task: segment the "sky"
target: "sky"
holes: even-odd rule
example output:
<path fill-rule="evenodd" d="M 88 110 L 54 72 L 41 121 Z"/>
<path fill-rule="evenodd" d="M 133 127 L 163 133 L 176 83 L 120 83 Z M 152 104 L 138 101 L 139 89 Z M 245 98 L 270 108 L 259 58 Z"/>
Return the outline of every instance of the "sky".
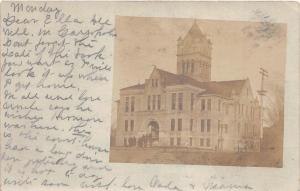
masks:
<path fill-rule="evenodd" d="M 261 80 L 258 68 L 262 67 L 268 71 L 269 76 L 266 80 L 265 87 L 269 92 L 269 96 L 272 97 L 272 89 L 276 86 L 283 88 L 286 57 L 286 25 L 265 22 L 223 21 L 193 19 L 142 17 L 126 17 L 120 16 L 116 18 L 116 27 L 117 37 L 114 44 L 113 88 L 113 101 L 119 100 L 119 89 L 140 83 L 144 83 L 145 79 L 149 77 L 154 65 L 159 68 L 171 72 L 176 73 L 176 59 L 177 40 L 180 36 L 184 37 L 194 22 L 196 21 L 200 29 L 212 41 L 212 60 L 211 64 L 212 68 L 211 75 L 213 81 L 232 80 L 244 79 L 249 78 L 255 95 L 260 86 Z"/>

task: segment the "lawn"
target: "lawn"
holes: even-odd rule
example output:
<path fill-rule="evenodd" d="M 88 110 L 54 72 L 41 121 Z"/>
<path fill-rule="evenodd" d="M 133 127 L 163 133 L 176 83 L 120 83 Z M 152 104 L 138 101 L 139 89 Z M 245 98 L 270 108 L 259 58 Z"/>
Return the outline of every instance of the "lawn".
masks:
<path fill-rule="evenodd" d="M 180 164 L 203 165 L 211 165 L 234 166 L 245 166 L 268 167 L 282 167 L 282 152 L 270 149 L 261 152 L 245 153 L 231 153 L 213 152 L 200 150 L 196 149 L 178 148 L 177 149 L 171 148 L 140 148 L 118 147 L 112 147 L 110 151 L 110 162 L 125 163 L 139 163 L 162 164 Z"/>

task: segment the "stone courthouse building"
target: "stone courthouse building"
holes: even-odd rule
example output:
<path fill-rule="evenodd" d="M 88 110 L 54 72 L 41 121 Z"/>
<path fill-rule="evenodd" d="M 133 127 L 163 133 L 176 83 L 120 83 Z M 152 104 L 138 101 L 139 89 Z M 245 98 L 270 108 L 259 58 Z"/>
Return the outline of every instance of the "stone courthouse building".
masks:
<path fill-rule="evenodd" d="M 120 99 L 118 103 L 116 137 L 116 146 L 147 147 L 176 147 L 195 148 L 200 150 L 224 152 L 245 152 L 260 151 L 261 126 L 260 111 L 260 106 L 258 100 L 254 98 L 249 79 L 245 79 L 229 81 L 211 81 L 211 59 L 212 43 L 202 32 L 195 22 L 183 39 L 179 37 L 177 47 L 177 73 L 175 74 L 155 67 L 147 80 L 143 84 L 139 84 L 124 88 L 120 90 Z"/>

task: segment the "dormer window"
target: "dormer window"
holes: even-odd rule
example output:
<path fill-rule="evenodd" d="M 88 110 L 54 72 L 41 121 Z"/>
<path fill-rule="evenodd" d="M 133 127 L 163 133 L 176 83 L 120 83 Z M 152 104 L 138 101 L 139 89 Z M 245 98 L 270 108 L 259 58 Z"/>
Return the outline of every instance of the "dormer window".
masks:
<path fill-rule="evenodd" d="M 135 110 L 135 98 L 133 95 L 131 98 L 131 107 L 130 105 L 131 109 L 131 112 L 134 112 Z"/>
<path fill-rule="evenodd" d="M 125 100 L 125 112 L 129 112 L 129 97 L 126 97 Z"/>

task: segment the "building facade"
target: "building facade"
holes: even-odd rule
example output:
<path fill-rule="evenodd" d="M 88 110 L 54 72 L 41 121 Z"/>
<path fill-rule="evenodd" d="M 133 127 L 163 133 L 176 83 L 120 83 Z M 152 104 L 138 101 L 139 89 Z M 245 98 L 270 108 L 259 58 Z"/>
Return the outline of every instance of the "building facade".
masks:
<path fill-rule="evenodd" d="M 181 147 L 192 148 L 210 151 L 231 152 L 254 152 L 260 150 L 261 127 L 260 112 L 261 112 L 259 102 L 254 96 L 251 87 L 249 79 L 236 80 L 230 81 L 211 81 L 211 59 L 212 43 L 202 32 L 195 22 L 192 27 L 184 37 L 178 39 L 177 46 L 177 74 L 168 72 L 155 67 L 149 77 L 143 84 L 139 84 L 124 88 L 120 90 L 120 99 L 118 103 L 116 137 L 116 146 L 139 147 Z"/>

